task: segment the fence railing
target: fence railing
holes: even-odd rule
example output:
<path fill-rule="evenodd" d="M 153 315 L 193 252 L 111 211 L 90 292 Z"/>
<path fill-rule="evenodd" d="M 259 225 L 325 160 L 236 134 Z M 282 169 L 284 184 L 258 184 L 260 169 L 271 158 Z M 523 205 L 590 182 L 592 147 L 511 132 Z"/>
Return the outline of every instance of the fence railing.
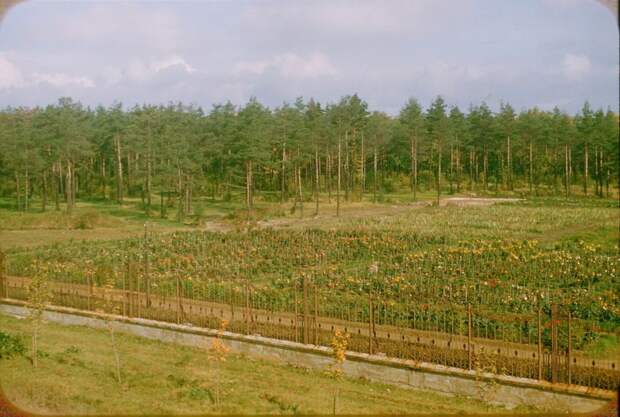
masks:
<path fill-rule="evenodd" d="M 89 276 L 81 283 L 50 280 L 48 284 L 53 295 L 52 304 L 82 309 L 114 312 L 122 315 L 218 329 L 221 321 L 226 319 L 230 331 L 317 345 L 329 346 L 336 329 L 350 334 L 350 350 L 492 373 L 607 389 L 616 389 L 620 381 L 616 360 L 594 358 L 573 346 L 576 331 L 583 332 L 584 326 L 573 318 L 565 306 L 553 304 L 549 311 L 539 307 L 535 315 L 522 314 L 506 317 L 473 305 L 430 305 L 412 300 L 406 303 L 396 303 L 369 294 L 365 299 L 334 292 L 313 284 L 309 278 L 297 279 L 292 287 L 278 288 L 253 285 L 246 280 L 194 282 L 177 278 L 171 283 L 148 282 L 129 264 L 122 278 L 120 288 L 102 286 Z M 31 279 L 26 277 L 0 276 L 0 297 L 27 301 Z"/>

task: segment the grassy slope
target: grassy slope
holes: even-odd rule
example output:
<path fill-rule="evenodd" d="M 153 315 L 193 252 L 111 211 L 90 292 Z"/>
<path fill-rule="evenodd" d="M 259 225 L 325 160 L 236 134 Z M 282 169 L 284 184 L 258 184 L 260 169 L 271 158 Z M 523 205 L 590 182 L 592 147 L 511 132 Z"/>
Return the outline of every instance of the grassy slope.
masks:
<path fill-rule="evenodd" d="M 42 353 L 38 369 L 34 369 L 26 356 L 0 360 L 0 385 L 10 401 L 24 409 L 40 413 L 73 414 L 208 413 L 212 412 L 233 413 L 291 413 L 295 410 L 302 413 L 320 413 L 331 414 L 333 397 L 336 387 L 340 388 L 338 412 L 351 414 L 372 413 L 499 413 L 502 409 L 487 406 L 479 401 L 424 391 L 408 390 L 392 386 L 347 378 L 339 380 L 320 372 L 232 355 L 219 365 L 208 359 L 207 351 L 158 342 L 124 334 L 117 334 L 124 381 L 120 387 L 114 378 L 114 361 L 109 334 L 104 331 L 80 327 L 69 327 L 48 323 L 43 326 L 40 344 Z M 30 327 L 27 321 L 0 315 L 0 330 L 22 336 L 25 343 L 29 342 Z M 216 406 L 210 397 L 215 393 L 215 379 L 220 372 L 222 405 Z"/>

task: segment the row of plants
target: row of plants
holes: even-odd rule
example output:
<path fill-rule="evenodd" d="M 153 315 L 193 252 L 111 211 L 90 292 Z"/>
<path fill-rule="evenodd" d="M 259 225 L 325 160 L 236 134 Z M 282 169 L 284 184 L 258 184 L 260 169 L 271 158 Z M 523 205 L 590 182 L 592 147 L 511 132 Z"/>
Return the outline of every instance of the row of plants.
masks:
<path fill-rule="evenodd" d="M 461 310 L 469 303 L 496 321 L 523 323 L 537 313 L 539 307 L 548 313 L 552 302 L 568 307 L 574 318 L 589 324 L 593 331 L 614 332 L 620 327 L 620 304 L 618 300 L 618 254 L 584 242 L 567 242 L 549 247 L 532 240 L 473 240 L 446 242 L 445 238 L 398 231 L 368 231 L 353 229 L 344 231 L 284 231 L 260 230 L 223 234 L 204 232 L 188 232 L 129 239 L 105 243 L 74 243 L 50 246 L 9 256 L 9 274 L 34 277 L 35 265 L 44 266 L 43 275 L 57 281 L 101 285 L 111 278 L 116 288 L 127 288 L 127 264 L 132 262 L 150 291 L 174 297 L 179 285 L 182 294 L 191 298 L 220 299 L 243 304 L 243 288 L 246 283 L 252 285 L 253 301 L 276 310 L 291 311 L 294 299 L 294 285 L 299 288 L 304 274 L 322 293 L 321 308 L 326 315 L 343 316 L 355 310 L 364 319 L 369 295 L 389 307 L 384 321 L 394 323 L 412 315 L 410 311 Z"/>

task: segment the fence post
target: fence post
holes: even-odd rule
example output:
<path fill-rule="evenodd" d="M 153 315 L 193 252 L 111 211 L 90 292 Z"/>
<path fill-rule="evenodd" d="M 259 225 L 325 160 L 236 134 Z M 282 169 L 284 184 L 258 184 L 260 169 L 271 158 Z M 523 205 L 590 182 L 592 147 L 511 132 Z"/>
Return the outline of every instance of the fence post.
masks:
<path fill-rule="evenodd" d="M 132 268 L 131 261 L 127 260 L 127 273 L 128 287 L 128 291 L 126 295 L 128 299 L 129 309 L 129 316 L 133 317 L 135 315 L 133 295 L 134 287 L 133 273 Z"/>
<path fill-rule="evenodd" d="M 142 288 L 141 275 L 138 270 L 136 274 L 137 286 L 136 296 L 137 300 L 137 315 L 140 319 L 142 317 L 141 312 L 141 294 Z"/>
<path fill-rule="evenodd" d="M 297 280 L 296 279 L 293 283 L 294 301 L 294 322 L 295 338 L 295 342 L 299 342 L 298 321 L 299 317 L 298 306 L 297 282 Z"/>
<path fill-rule="evenodd" d="M 250 334 L 250 313 L 251 315 L 250 306 L 250 293 L 249 284 L 246 279 L 245 292 L 245 298 L 246 310 L 245 314 L 246 334 Z"/>
<path fill-rule="evenodd" d="M 571 373 L 572 369 L 571 359 L 572 353 L 572 335 L 571 324 L 572 316 L 569 308 L 567 320 L 568 330 L 567 356 L 567 380 L 569 385 L 572 384 L 572 377 Z"/>
<path fill-rule="evenodd" d="M 369 341 L 369 354 L 372 355 L 373 353 L 373 338 L 374 316 L 374 308 L 373 304 L 372 293 L 370 293 L 369 296 L 369 335 L 368 333 Z"/>
<path fill-rule="evenodd" d="M 319 337 L 318 330 L 318 290 L 316 286 L 316 284 L 313 285 L 314 299 L 314 344 L 318 346 L 318 335 Z"/>
<path fill-rule="evenodd" d="M 125 272 L 121 272 L 122 280 L 123 293 L 121 298 L 122 300 L 122 308 L 123 316 L 127 316 L 127 284 L 126 286 L 127 277 L 126 270 Z"/>
<path fill-rule="evenodd" d="M 304 314 L 303 323 L 304 330 L 303 339 L 303 344 L 309 344 L 309 311 L 308 288 L 308 279 L 305 274 L 303 277 L 303 301 L 304 307 L 303 316 Z"/>
<path fill-rule="evenodd" d="M 150 268 L 149 260 L 148 231 L 148 222 L 145 222 L 144 226 L 145 230 L 144 243 L 144 269 L 146 301 L 146 307 L 149 308 L 151 307 L 151 295 Z"/>
<path fill-rule="evenodd" d="M 538 311 L 537 340 L 537 344 L 538 366 L 538 380 L 543 380 L 543 374 L 542 370 L 543 366 L 542 347 L 542 308 L 543 307 L 539 306 Z"/>
<path fill-rule="evenodd" d="M 89 311 L 92 310 L 91 305 L 91 297 L 93 292 L 92 277 L 89 270 L 89 272 L 87 274 L 88 294 L 87 292 L 87 307 Z"/>
<path fill-rule="evenodd" d="M 7 289 L 5 273 L 5 256 L 4 252 L 0 251 L 0 298 L 7 298 Z"/>
<path fill-rule="evenodd" d="M 468 370 L 472 370 L 473 366 L 473 362 L 472 339 L 472 310 L 470 302 L 467 309 L 468 325 Z"/>
<path fill-rule="evenodd" d="M 234 308 L 234 286 L 233 281 L 230 281 L 230 307 L 231 315 L 230 324 L 231 322 L 231 325 L 234 320 L 234 313 L 235 315 Z"/>
<path fill-rule="evenodd" d="M 176 316 L 176 320 L 177 324 L 180 324 L 181 303 L 180 292 L 180 280 L 178 274 L 176 276 L 176 297 L 177 301 Z"/>
<path fill-rule="evenodd" d="M 557 318 L 557 306 L 554 302 L 551 306 L 551 336 L 552 340 L 551 363 L 551 383 L 557 383 L 558 353 L 558 334 L 557 336 L 558 327 L 556 322 Z"/>

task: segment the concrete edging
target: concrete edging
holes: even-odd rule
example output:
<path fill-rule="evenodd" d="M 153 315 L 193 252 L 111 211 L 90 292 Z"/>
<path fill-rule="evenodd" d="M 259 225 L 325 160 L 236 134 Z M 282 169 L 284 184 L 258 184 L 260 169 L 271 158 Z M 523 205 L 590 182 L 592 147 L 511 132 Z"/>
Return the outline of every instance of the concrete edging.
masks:
<path fill-rule="evenodd" d="M 590 412 L 599 409 L 616 398 L 613 391 L 540 381 L 466 370 L 433 364 L 348 351 L 346 355 L 347 359 L 342 366 L 346 376 L 359 377 L 409 388 L 426 389 L 456 395 L 461 395 L 481 399 L 491 404 L 501 405 L 511 408 L 521 405 L 552 411 Z M 204 347 L 219 334 L 216 330 L 136 318 L 125 317 L 55 306 L 49 306 L 44 313 L 44 319 L 67 325 L 80 325 L 103 329 L 111 318 L 114 322 L 117 330 L 148 338 L 196 347 Z M 221 337 L 234 353 L 241 353 L 251 357 L 268 358 L 287 363 L 323 370 L 333 363 L 330 348 L 267 338 L 255 335 L 245 335 L 222 331 Z M 0 313 L 21 317 L 29 313 L 25 302 L 14 300 L 0 299 Z"/>

